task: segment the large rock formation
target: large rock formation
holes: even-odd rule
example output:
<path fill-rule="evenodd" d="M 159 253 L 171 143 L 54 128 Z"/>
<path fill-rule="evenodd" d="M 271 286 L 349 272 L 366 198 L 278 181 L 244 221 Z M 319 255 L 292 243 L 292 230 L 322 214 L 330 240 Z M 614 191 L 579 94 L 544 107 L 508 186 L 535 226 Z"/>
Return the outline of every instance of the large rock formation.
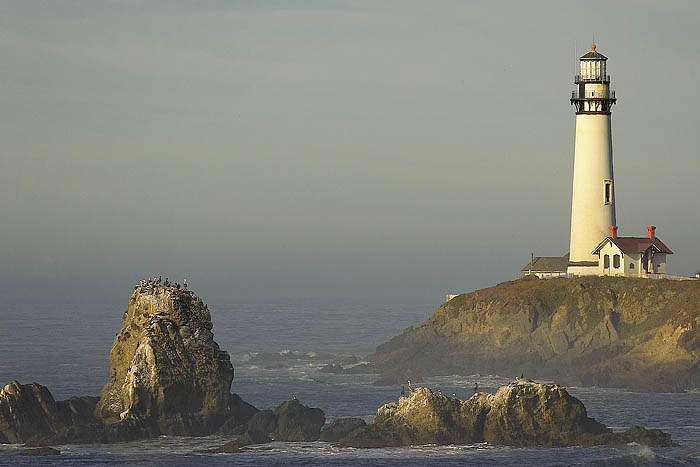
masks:
<path fill-rule="evenodd" d="M 418 388 L 412 391 L 409 396 L 383 406 L 378 411 L 372 424 L 357 429 L 340 441 L 340 446 L 371 447 L 402 446 L 420 444 L 467 444 L 481 442 L 497 445 L 523 446 L 562 446 L 612 444 L 625 444 L 633 441 L 653 446 L 672 446 L 671 437 L 659 430 L 650 430 L 640 427 L 633 427 L 622 433 L 615 433 L 587 415 L 585 407 L 579 400 L 571 396 L 560 386 L 552 384 L 541 384 L 521 379 L 499 389 L 495 395 L 479 393 L 464 401 L 433 392 L 427 388 Z"/>
<path fill-rule="evenodd" d="M 602 436 L 611 432 L 604 425 L 589 417 L 583 403 L 569 394 L 563 387 L 553 384 L 538 384 L 528 380 L 519 380 L 500 388 L 494 395 L 487 398 L 488 411 L 483 428 L 483 439 L 491 444 L 521 446 L 566 446 L 588 444 L 603 444 L 608 441 Z"/>
<path fill-rule="evenodd" d="M 85 397 L 56 402 L 46 387 L 37 384 L 23 385 L 13 382 L 3 388 L 0 394 L 0 442 L 39 444 L 72 443 L 102 443 L 147 438 L 163 434 L 196 436 L 210 434 L 219 429 L 224 433 L 234 432 L 247 423 L 258 410 L 236 395 L 229 392 L 233 377 L 233 369 L 228 354 L 220 349 L 213 339 L 211 318 L 207 307 L 194 293 L 173 285 L 161 286 L 150 280 L 141 282 L 134 290 L 110 353 L 110 381 L 105 385 L 101 398 Z"/>
<path fill-rule="evenodd" d="M 131 295 L 121 329 L 115 338 L 110 354 L 110 380 L 105 386 L 95 412 L 96 416 L 107 424 L 115 424 L 125 420 L 134 420 L 154 425 L 160 433 L 175 435 L 204 435 L 212 433 L 231 416 L 230 391 L 234 371 L 228 354 L 220 349 L 213 338 L 211 317 L 207 307 L 193 292 L 172 286 L 163 286 L 142 282 Z"/>
<path fill-rule="evenodd" d="M 539 280 L 528 278 L 457 296 L 443 305 L 418 328 L 411 328 L 379 347 L 370 358 L 374 370 L 389 376 L 410 373 L 419 375 L 477 374 L 520 375 L 553 380 L 572 385 L 618 387 L 642 391 L 679 391 L 700 386 L 700 281 L 679 281 L 602 277 Z"/>
<path fill-rule="evenodd" d="M 29 445 L 38 445 L 76 443 L 99 443 L 115 441 L 124 441 L 154 436 L 158 434 L 148 425 L 128 421 L 118 424 L 106 426 L 94 417 L 94 411 L 99 398 L 86 396 L 73 398 L 63 401 L 55 401 L 48 389 L 36 383 L 23 385 L 14 380 L 0 390 L 0 443 L 23 443 Z"/>

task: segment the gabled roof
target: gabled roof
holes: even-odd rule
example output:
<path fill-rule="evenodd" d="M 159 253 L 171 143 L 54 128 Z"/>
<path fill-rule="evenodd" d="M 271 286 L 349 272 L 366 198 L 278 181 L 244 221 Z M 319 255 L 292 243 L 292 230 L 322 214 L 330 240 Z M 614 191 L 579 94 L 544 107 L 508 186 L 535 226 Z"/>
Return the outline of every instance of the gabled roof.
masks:
<path fill-rule="evenodd" d="M 526 272 L 530 271 L 535 272 L 566 272 L 569 258 L 568 252 L 566 255 L 559 257 L 535 257 L 533 261 L 529 262 L 525 267 L 521 269 L 521 272 Z"/>
<path fill-rule="evenodd" d="M 660 239 L 656 238 L 652 239 L 647 237 L 620 237 L 614 238 L 608 237 L 600 243 L 593 252 L 593 254 L 597 254 L 604 245 L 609 241 L 617 246 L 624 254 L 635 253 L 643 253 L 652 247 L 661 253 L 670 254 L 674 254 Z"/>

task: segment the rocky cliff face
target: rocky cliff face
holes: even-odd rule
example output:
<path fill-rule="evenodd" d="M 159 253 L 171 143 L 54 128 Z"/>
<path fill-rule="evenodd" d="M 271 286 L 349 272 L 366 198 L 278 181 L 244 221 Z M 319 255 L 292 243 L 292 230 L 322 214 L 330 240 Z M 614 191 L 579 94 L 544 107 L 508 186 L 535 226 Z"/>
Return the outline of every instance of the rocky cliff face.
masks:
<path fill-rule="evenodd" d="M 643 391 L 677 391 L 700 386 L 700 281 L 677 281 L 600 277 L 568 279 L 524 279 L 458 296 L 442 306 L 418 328 L 412 328 L 379 347 L 370 359 L 377 370 L 390 376 L 410 371 L 424 376 L 440 374 L 476 374 L 521 375 L 550 379 L 571 385 L 618 387 Z"/>
<path fill-rule="evenodd" d="M 160 433 L 176 435 L 205 435 L 213 432 L 231 415 L 230 390 L 234 372 L 228 354 L 220 349 L 213 338 L 211 317 L 207 307 L 193 292 L 170 286 L 163 286 L 142 282 L 131 295 L 121 329 L 115 338 L 110 354 L 110 380 L 104 388 L 94 414 L 108 425 L 127 420 L 136 420 L 154 425 Z"/>
<path fill-rule="evenodd" d="M 421 444 L 465 444 L 483 442 L 495 445 L 560 447 L 564 446 L 608 444 L 612 445 L 625 444 L 633 441 L 653 446 L 672 446 L 670 435 L 657 430 L 650 430 L 640 427 L 633 427 L 623 433 L 615 433 L 587 415 L 585 407 L 579 400 L 571 396 L 560 386 L 552 384 L 541 384 L 528 380 L 521 379 L 499 389 L 496 394 L 478 393 L 465 401 L 432 392 L 429 388 L 418 388 L 410 392 L 409 396 L 383 406 L 378 411 L 372 424 L 357 429 L 340 441 L 340 446 L 367 447 L 401 446 Z"/>

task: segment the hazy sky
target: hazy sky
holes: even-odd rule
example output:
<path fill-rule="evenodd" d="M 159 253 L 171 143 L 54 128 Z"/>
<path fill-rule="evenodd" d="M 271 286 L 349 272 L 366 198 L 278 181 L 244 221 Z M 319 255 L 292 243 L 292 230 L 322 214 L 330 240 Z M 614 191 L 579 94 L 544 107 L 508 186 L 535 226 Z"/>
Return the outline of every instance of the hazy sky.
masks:
<path fill-rule="evenodd" d="M 619 103 L 612 109 L 618 223 L 621 235 L 646 235 L 646 224 L 658 225 L 658 235 L 676 252 L 668 262 L 671 273 L 688 274 L 699 268 L 700 3 L 693 1 L 538 2 L 398 1 L 2 1 L 0 12 L 0 295 L 56 299 L 115 293 L 125 300 L 137 279 L 158 274 L 188 281 L 206 299 L 238 301 L 341 297 L 372 301 L 420 301 L 438 304 L 445 293 L 466 291 L 513 278 L 531 254 L 562 255 L 568 248 L 575 112 L 569 103 L 575 57 L 588 51 L 593 35 L 607 62 Z"/>

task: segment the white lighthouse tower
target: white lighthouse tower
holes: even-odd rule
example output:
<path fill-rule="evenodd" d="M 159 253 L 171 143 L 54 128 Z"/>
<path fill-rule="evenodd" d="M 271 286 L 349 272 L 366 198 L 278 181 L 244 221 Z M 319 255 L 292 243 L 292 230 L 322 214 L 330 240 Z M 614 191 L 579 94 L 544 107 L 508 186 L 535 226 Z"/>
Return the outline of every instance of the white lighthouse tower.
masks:
<path fill-rule="evenodd" d="M 592 254 L 602 240 L 608 237 L 609 227 L 616 225 L 611 124 L 611 108 L 616 101 L 615 92 L 610 89 L 610 77 L 606 72 L 607 57 L 599 53 L 594 44 L 589 52 L 580 58 L 580 74 L 575 77 L 576 90 L 572 92 L 571 102 L 576 108 L 576 126 L 569 259 L 567 273 L 579 275 L 598 274 L 599 256 Z"/>

